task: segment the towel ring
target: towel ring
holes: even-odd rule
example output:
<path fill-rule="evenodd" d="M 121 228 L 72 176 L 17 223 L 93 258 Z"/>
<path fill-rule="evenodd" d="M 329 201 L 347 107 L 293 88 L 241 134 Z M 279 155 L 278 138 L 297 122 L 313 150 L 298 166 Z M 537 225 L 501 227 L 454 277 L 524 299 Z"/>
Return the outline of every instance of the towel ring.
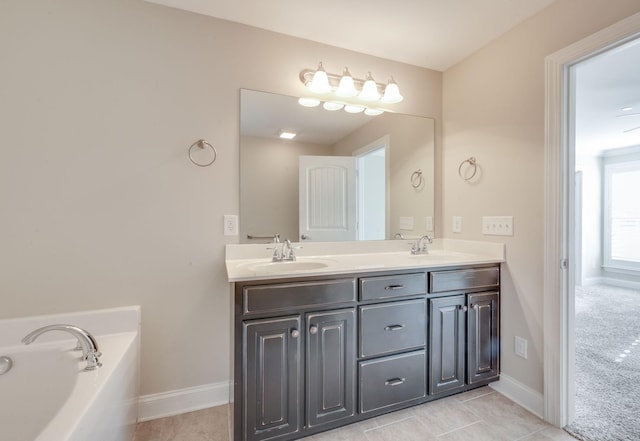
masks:
<path fill-rule="evenodd" d="M 413 188 L 417 188 L 421 186 L 423 182 L 422 169 L 417 169 L 419 170 L 414 171 L 411 176 L 410 181 Z"/>
<path fill-rule="evenodd" d="M 465 181 L 469 181 L 476 175 L 477 171 L 477 166 L 476 159 L 475 157 L 471 157 L 463 161 L 462 161 L 460 165 L 458 170 L 459 176 L 465 180 Z M 473 171 L 471 175 L 468 177 L 463 176 L 462 172 L 462 168 L 465 163 L 468 163 L 470 167 L 473 167 Z"/>
<path fill-rule="evenodd" d="M 191 145 L 188 151 L 189 159 L 196 165 L 200 167 L 205 167 L 209 166 L 215 162 L 217 158 L 217 152 L 213 145 L 203 139 L 200 139 Z M 210 162 L 204 163 L 199 163 L 194 159 L 192 154 L 193 150 L 196 146 L 201 149 L 205 149 L 205 146 L 209 147 L 212 151 L 214 155 Z"/>

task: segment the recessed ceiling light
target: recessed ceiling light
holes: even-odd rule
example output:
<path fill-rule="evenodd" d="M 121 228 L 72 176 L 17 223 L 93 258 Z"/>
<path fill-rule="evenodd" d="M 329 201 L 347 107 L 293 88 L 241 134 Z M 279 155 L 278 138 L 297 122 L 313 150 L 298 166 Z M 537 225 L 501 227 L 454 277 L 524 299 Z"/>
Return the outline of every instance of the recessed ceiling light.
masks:
<path fill-rule="evenodd" d="M 281 130 L 278 134 L 280 138 L 285 139 L 290 139 L 288 140 L 295 138 L 296 134 L 296 133 L 289 131 L 285 130 Z"/>

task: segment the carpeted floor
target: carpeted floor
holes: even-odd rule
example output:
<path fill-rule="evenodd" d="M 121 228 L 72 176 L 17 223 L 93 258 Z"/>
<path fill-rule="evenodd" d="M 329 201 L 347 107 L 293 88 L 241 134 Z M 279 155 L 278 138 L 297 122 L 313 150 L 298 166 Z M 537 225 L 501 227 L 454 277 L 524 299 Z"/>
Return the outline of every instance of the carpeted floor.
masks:
<path fill-rule="evenodd" d="M 575 421 L 564 429 L 579 439 L 587 441 L 640 441 L 640 291 L 601 285 L 576 288 L 576 400 Z"/>

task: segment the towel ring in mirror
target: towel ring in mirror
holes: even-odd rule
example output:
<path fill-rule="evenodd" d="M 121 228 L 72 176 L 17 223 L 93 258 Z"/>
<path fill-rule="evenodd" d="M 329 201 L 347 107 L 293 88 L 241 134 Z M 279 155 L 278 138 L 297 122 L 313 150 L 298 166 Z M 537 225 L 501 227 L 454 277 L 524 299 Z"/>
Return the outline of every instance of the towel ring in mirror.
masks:
<path fill-rule="evenodd" d="M 422 171 L 423 170 L 419 169 L 415 171 L 414 171 L 411 176 L 410 181 L 413 188 L 418 188 L 422 185 L 423 181 Z"/>

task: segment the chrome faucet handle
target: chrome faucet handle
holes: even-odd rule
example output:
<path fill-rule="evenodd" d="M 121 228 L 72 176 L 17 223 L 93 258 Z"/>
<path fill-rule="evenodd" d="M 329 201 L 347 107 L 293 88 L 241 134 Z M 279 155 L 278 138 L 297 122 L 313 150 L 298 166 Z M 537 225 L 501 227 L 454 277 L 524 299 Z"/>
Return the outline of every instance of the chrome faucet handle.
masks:
<path fill-rule="evenodd" d="M 431 244 L 433 241 L 431 237 L 427 235 L 424 235 L 413 244 L 412 245 L 410 253 L 413 255 L 420 254 L 428 254 L 427 243 Z"/>
<path fill-rule="evenodd" d="M 94 370 L 98 367 L 102 367 L 102 363 L 99 361 L 99 357 L 103 354 L 101 352 L 97 351 L 93 351 L 88 353 L 87 353 L 84 359 L 87 363 L 87 364 L 84 370 Z"/>

